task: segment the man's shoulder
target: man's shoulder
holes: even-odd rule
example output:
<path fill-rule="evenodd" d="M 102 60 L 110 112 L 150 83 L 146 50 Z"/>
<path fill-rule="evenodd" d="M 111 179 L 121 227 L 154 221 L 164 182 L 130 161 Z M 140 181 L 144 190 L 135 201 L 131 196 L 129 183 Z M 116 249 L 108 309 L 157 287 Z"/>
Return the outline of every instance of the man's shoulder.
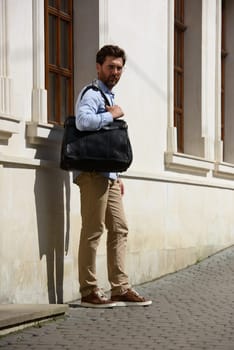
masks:
<path fill-rule="evenodd" d="M 92 84 L 87 84 L 89 85 L 84 86 L 80 93 L 80 100 L 85 99 L 83 98 L 90 99 L 99 99 L 101 95 L 100 94 L 100 90 L 96 86 Z"/>
<path fill-rule="evenodd" d="M 92 84 L 87 84 L 89 85 L 85 85 L 81 91 L 81 92 L 80 94 L 82 99 L 83 95 L 89 92 L 95 91 L 95 92 L 99 91 L 98 87 L 96 87 L 96 86 Z"/>
<path fill-rule="evenodd" d="M 110 105 L 110 103 L 105 91 L 103 91 L 102 87 L 96 84 L 92 83 L 92 84 L 87 85 L 81 90 L 79 101 L 85 100 L 83 101 L 91 100 L 95 100 L 96 104 L 97 103 L 103 102 L 103 98 L 107 105 Z"/>

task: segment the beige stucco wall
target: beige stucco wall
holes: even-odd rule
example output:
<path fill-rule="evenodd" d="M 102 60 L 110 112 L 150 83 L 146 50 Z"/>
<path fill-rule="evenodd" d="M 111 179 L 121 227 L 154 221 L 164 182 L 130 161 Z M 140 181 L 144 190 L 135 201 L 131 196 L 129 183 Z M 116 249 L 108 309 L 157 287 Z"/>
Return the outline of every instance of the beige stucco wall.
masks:
<path fill-rule="evenodd" d="M 141 1 L 122 0 L 117 2 L 104 0 L 97 1 L 77 0 L 75 18 L 84 15 L 91 4 L 92 17 L 100 20 L 90 23 L 95 32 L 90 31 L 87 37 L 92 38 L 92 43 L 85 52 L 87 36 L 74 36 L 75 59 L 75 90 L 77 94 L 80 86 L 94 74 L 93 63 L 90 54 L 95 48 L 107 43 L 115 43 L 126 49 L 128 60 L 122 79 L 116 89 L 117 102 L 124 108 L 134 152 L 134 161 L 129 171 L 122 175 L 125 185 L 124 203 L 130 228 L 128 245 L 127 270 L 132 284 L 142 283 L 182 268 L 234 243 L 233 192 L 233 164 L 223 164 L 220 158 L 222 145 L 218 134 L 220 119 L 217 100 L 220 78 L 214 69 L 219 61 L 208 67 L 205 60 L 207 56 L 218 57 L 218 46 L 211 44 L 219 27 L 219 6 L 212 0 L 203 1 L 202 33 L 212 35 L 209 42 L 203 41 L 202 65 L 206 84 L 203 88 L 203 111 L 200 116 L 205 150 L 203 158 L 177 154 L 173 121 L 173 20 L 173 0 L 148 0 L 147 5 Z M 38 23 L 43 23 L 43 0 L 36 0 L 33 8 L 28 0 L 21 1 L 19 6 L 17 0 L 7 0 L 8 10 L 6 15 L 8 50 L 5 56 L 8 62 L 7 70 L 0 70 L 1 81 L 11 81 L 13 87 L 9 92 L 11 99 L 11 112 L 7 114 L 0 105 L 0 303 L 40 303 L 69 301 L 78 298 L 77 255 L 80 226 L 79 190 L 72 182 L 72 175 L 59 169 L 59 156 L 62 128 L 55 128 L 46 124 L 41 115 L 31 114 L 32 103 L 41 111 L 46 103 L 44 85 L 44 64 L 37 65 L 33 56 L 31 39 L 41 40 L 43 29 L 39 27 L 38 33 L 32 35 L 31 11 L 35 16 L 39 10 Z M 101 287 L 109 288 L 106 271 L 105 233 L 98 250 L 97 271 Z M 80 31 L 87 25 L 87 21 L 76 21 L 75 30 Z M 43 44 L 33 49 L 35 54 L 40 55 Z M 20 27 L 20 19 L 24 18 L 24 26 Z M 82 67 L 81 83 L 79 79 L 79 71 Z M 20 36 L 14 36 L 18 27 Z M 32 100 L 33 87 L 36 98 Z M 24 17 L 22 11 L 26 11 L 28 15 Z M 86 66 L 84 56 L 88 55 Z M 33 81 L 38 83 L 36 90 Z M 79 5 L 82 11 L 78 14 Z"/>

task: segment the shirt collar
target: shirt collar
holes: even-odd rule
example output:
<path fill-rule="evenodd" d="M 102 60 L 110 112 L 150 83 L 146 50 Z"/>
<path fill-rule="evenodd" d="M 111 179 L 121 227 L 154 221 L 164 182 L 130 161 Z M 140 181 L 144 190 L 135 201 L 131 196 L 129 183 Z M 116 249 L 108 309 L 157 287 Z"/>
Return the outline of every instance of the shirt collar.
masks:
<path fill-rule="evenodd" d="M 102 81 L 97 79 L 96 82 L 99 88 L 105 93 L 112 95 L 112 97 L 114 97 L 114 93 L 110 90 L 108 88 Z"/>

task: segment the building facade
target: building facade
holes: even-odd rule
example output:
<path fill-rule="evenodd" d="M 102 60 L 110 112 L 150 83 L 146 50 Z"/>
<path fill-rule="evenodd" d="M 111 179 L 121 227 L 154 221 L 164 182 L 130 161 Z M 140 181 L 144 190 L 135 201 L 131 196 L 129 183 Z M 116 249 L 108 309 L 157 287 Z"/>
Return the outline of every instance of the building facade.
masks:
<path fill-rule="evenodd" d="M 79 188 L 72 183 L 72 175 L 58 168 L 64 116 L 74 113 L 74 104 L 81 88 L 95 78 L 95 53 L 102 45 L 110 43 L 125 48 L 127 55 L 126 67 L 121 80 L 115 90 L 117 102 L 124 109 L 134 153 L 134 161 L 129 170 L 122 175 L 125 186 L 124 203 L 130 229 L 128 245 L 127 269 L 132 284 L 139 284 L 188 266 L 234 243 L 234 140 L 233 136 L 234 124 L 233 108 L 234 64 L 233 19 L 234 5 L 232 0 L 148 0 L 144 3 L 139 0 L 23 0 L 0 0 L 0 261 L 0 303 L 61 303 L 78 298 L 77 257 L 80 226 Z M 101 287 L 108 289 L 104 233 L 98 252 L 97 272 Z"/>

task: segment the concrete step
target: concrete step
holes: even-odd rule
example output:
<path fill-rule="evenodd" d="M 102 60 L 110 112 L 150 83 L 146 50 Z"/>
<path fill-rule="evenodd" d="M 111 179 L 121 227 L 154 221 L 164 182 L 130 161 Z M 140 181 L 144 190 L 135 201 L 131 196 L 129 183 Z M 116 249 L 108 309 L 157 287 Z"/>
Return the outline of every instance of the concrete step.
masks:
<path fill-rule="evenodd" d="M 53 318 L 65 315 L 69 308 L 69 305 L 59 304 L 2 304 L 0 307 L 0 335 L 6 334 L 16 330 L 21 329 L 33 324 L 47 320 Z"/>

